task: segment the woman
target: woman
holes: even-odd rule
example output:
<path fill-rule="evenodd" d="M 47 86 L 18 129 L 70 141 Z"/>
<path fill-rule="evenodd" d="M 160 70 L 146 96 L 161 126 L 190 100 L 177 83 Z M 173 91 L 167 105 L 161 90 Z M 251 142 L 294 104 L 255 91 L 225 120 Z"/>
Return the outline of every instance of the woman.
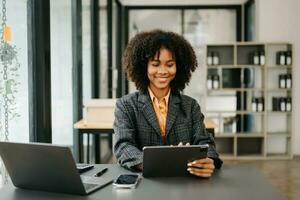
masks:
<path fill-rule="evenodd" d="M 120 164 L 127 168 L 143 170 L 143 154 L 142 149 L 144 146 L 165 145 L 178 145 L 186 144 L 188 145 L 209 144 L 208 158 L 196 160 L 187 164 L 187 170 L 192 174 L 202 177 L 210 177 L 215 168 L 220 168 L 222 163 L 214 147 L 215 145 L 214 140 L 211 135 L 205 131 L 205 127 L 203 123 L 204 117 L 196 100 L 180 93 L 188 83 L 192 72 L 197 68 L 197 62 L 195 54 L 190 44 L 181 36 L 175 33 L 158 30 L 139 33 L 131 39 L 124 52 L 122 61 L 127 75 L 136 85 L 138 91 L 127 95 L 118 100 L 116 104 L 114 125 L 115 137 L 114 152 Z"/>

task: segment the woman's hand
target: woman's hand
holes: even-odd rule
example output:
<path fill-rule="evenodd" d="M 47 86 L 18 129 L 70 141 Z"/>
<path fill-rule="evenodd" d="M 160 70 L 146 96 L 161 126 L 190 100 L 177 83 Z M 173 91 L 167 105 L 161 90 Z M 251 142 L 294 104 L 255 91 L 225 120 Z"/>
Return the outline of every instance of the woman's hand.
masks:
<path fill-rule="evenodd" d="M 143 171 L 143 163 L 141 163 L 139 164 L 134 166 L 134 168 L 140 171 Z"/>
<path fill-rule="evenodd" d="M 210 158 L 207 157 L 202 159 L 196 160 L 187 164 L 188 168 L 187 169 L 189 172 L 190 173 L 196 176 L 207 178 L 211 177 L 211 176 L 213 173 L 215 168 L 214 163 L 214 161 Z"/>

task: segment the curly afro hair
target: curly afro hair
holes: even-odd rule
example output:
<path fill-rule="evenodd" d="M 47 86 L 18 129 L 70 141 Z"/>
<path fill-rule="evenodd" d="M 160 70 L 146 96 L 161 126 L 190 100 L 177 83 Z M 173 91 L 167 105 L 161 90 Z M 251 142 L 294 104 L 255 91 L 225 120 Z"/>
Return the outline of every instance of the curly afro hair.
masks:
<path fill-rule="evenodd" d="M 189 82 L 191 77 L 191 73 L 196 69 L 197 65 L 197 61 L 194 50 L 188 41 L 182 36 L 175 33 L 159 30 L 155 30 L 147 32 L 142 32 L 135 35 L 129 42 L 123 54 L 122 61 L 123 66 L 128 79 L 134 82 L 139 91 L 146 92 L 149 84 L 149 80 L 147 76 L 147 68 L 149 59 L 153 59 L 157 52 L 159 54 L 160 48 L 165 48 L 171 52 L 176 62 L 176 66 L 177 70 L 175 77 L 171 82 L 170 85 L 172 92 L 178 93 L 184 89 Z"/>

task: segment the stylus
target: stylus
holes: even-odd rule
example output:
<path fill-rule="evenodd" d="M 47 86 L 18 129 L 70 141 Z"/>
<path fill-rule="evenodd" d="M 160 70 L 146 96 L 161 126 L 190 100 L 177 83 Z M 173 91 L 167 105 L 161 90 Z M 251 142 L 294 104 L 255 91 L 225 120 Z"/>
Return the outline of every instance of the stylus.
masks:
<path fill-rule="evenodd" d="M 95 174 L 94 176 L 97 177 L 99 177 L 105 173 L 108 169 L 109 168 L 105 168 Z"/>

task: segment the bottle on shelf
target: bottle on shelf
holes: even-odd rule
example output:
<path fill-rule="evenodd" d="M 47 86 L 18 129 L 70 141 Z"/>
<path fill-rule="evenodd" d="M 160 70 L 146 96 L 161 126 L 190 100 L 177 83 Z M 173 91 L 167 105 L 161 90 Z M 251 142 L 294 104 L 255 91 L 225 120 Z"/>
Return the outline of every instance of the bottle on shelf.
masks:
<path fill-rule="evenodd" d="M 213 81 L 212 85 L 213 89 L 218 89 L 220 87 L 219 84 L 219 75 L 214 75 L 213 77 Z"/>
<path fill-rule="evenodd" d="M 279 88 L 286 88 L 286 78 L 284 74 L 279 74 Z"/>
<path fill-rule="evenodd" d="M 257 101 L 255 100 L 258 100 L 254 97 L 252 97 L 251 104 L 252 110 L 253 112 L 257 112 L 258 111 L 257 106 Z"/>
<path fill-rule="evenodd" d="M 282 112 L 286 111 L 286 102 L 284 97 L 280 97 L 279 101 L 280 103 L 280 111 L 284 111 Z"/>
<path fill-rule="evenodd" d="M 285 81 L 286 85 L 285 84 L 286 88 L 290 88 L 288 89 L 292 88 L 292 74 L 286 74 L 285 79 L 286 77 Z"/>
<path fill-rule="evenodd" d="M 291 51 L 287 51 L 286 54 L 286 65 L 291 65 L 292 63 L 292 52 Z"/>
<path fill-rule="evenodd" d="M 219 65 L 220 61 L 219 54 L 218 52 L 213 52 L 213 57 L 212 55 L 213 60 L 212 58 L 212 64 L 215 65 Z"/>
<path fill-rule="evenodd" d="M 265 65 L 265 52 L 264 51 L 260 51 L 259 54 L 259 64 L 261 65 Z"/>
<path fill-rule="evenodd" d="M 212 75 L 208 75 L 207 78 L 207 89 L 211 90 L 213 87 L 213 83 L 212 85 L 213 81 L 213 76 Z"/>
<path fill-rule="evenodd" d="M 291 97 L 287 97 L 286 100 L 286 111 L 289 112 L 292 110 L 292 106 Z"/>
<path fill-rule="evenodd" d="M 260 57 L 259 59 L 260 55 L 259 57 L 259 52 L 255 51 L 253 54 L 253 64 L 255 65 L 259 65 L 259 63 Z"/>
<path fill-rule="evenodd" d="M 261 98 L 257 98 L 257 110 L 258 112 L 262 112 L 264 109 L 264 101 L 263 97 L 259 97 Z"/>
<path fill-rule="evenodd" d="M 277 51 L 276 58 L 276 64 L 279 65 L 285 65 L 286 61 L 285 51 L 284 53 L 284 51 L 279 51 L 278 53 Z"/>
<path fill-rule="evenodd" d="M 213 63 L 213 52 L 208 52 L 207 59 L 207 65 L 212 65 Z"/>

